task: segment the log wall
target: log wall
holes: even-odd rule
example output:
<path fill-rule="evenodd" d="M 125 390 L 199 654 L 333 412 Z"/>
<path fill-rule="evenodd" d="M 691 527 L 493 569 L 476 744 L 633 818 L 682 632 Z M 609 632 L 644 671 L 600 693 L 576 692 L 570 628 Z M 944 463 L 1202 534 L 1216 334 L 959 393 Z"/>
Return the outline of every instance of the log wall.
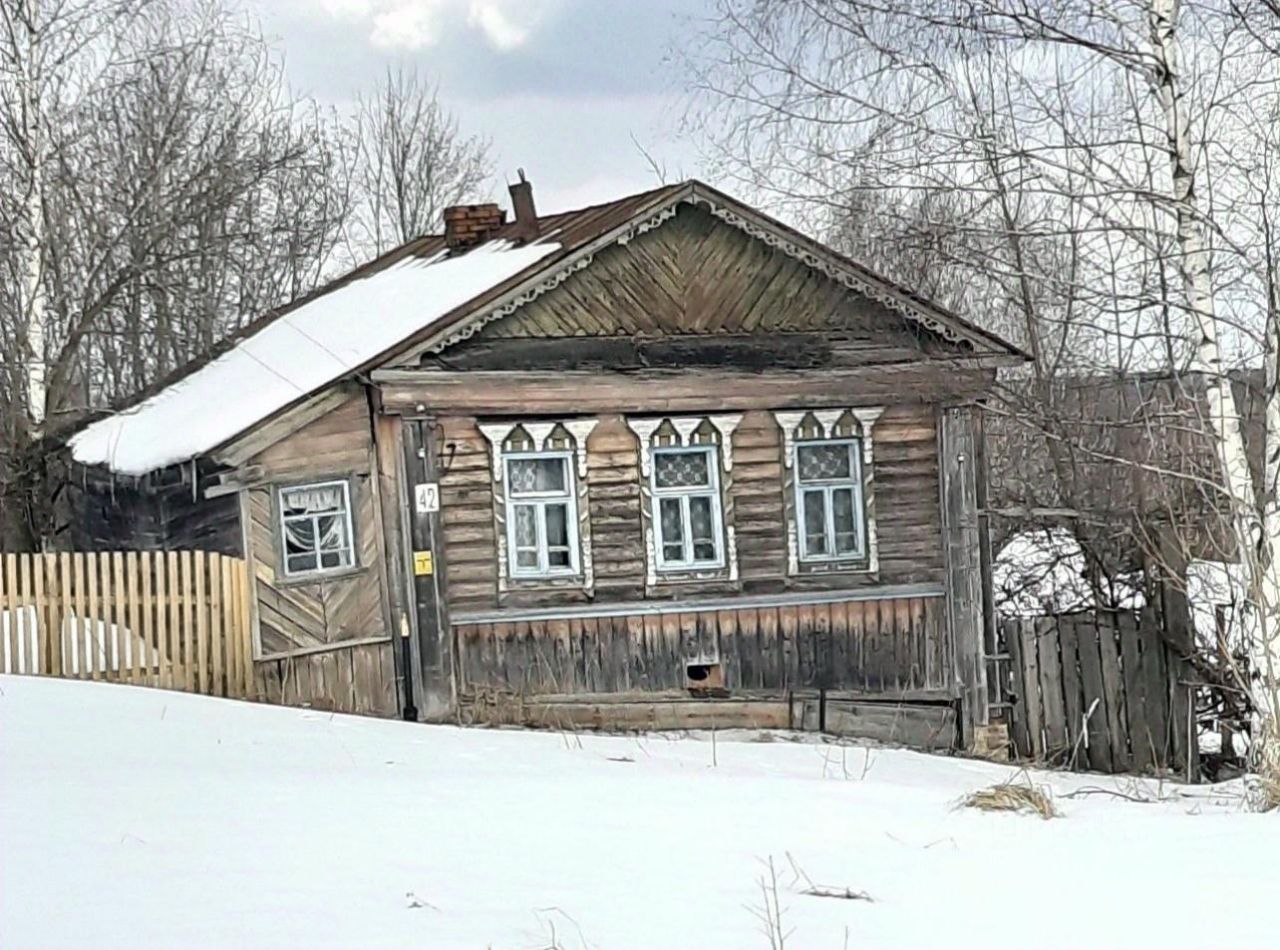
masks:
<path fill-rule="evenodd" d="M 593 596 L 583 591 L 513 591 L 499 597 L 490 447 L 471 416 L 445 416 L 440 419 L 441 498 L 449 608 L 454 614 L 503 607 L 551 606 L 575 602 L 604 604 L 643 600 L 672 600 L 717 593 L 761 594 L 820 589 L 857 589 L 889 584 L 943 583 L 935 409 L 928 404 L 889 407 L 876 424 L 874 480 L 879 551 L 879 573 L 849 572 L 803 577 L 788 577 L 781 432 L 771 413 L 761 410 L 746 413 L 733 436 L 733 478 L 730 490 L 735 513 L 739 583 L 664 584 L 647 588 L 641 519 L 639 442 L 619 414 L 603 415 L 588 439 L 588 489 L 595 582 Z"/>
<path fill-rule="evenodd" d="M 531 696 L 554 694 L 652 692 L 698 688 L 701 681 L 689 679 L 689 666 L 720 666 L 710 674 L 714 686 L 730 690 L 836 689 L 899 698 L 946 698 L 952 681 L 951 659 L 944 634 L 944 600 L 939 596 L 904 596 L 791 605 L 567 617 L 558 619 L 461 624 L 456 628 L 461 695 L 506 691 Z"/>

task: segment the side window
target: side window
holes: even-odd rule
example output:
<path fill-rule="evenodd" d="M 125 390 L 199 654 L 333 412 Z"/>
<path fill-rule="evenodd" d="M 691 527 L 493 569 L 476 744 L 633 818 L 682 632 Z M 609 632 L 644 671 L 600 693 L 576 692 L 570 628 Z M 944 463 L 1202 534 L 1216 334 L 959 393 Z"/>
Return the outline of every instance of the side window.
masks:
<path fill-rule="evenodd" d="M 283 567 L 286 576 L 294 576 L 339 571 L 355 566 L 349 483 L 343 480 L 279 488 L 278 493 L 281 527 Z"/>
<path fill-rule="evenodd" d="M 505 456 L 509 570 L 512 577 L 543 577 L 578 574 L 577 506 L 570 453 L 522 454 Z"/>
<path fill-rule="evenodd" d="M 862 495 L 861 446 L 859 438 L 796 443 L 796 506 L 801 524 L 799 535 L 800 561 L 828 561 L 846 559 L 862 559 L 865 555 L 865 521 Z"/>
<path fill-rule="evenodd" d="M 652 459 L 652 492 L 657 509 L 656 526 L 656 556 L 658 570 L 681 570 L 720 567 L 723 563 L 723 529 L 718 479 L 719 455 L 717 446 L 692 448 L 654 448 Z"/>

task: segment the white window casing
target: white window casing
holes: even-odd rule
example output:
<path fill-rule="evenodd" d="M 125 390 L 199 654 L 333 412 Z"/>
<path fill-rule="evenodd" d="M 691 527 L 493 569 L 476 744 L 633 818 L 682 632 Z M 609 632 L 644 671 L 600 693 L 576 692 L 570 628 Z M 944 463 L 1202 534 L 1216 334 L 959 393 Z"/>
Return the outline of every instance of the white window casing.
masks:
<path fill-rule="evenodd" d="M 719 466 L 719 446 L 651 447 L 652 467 L 650 488 L 652 493 L 655 567 L 659 571 L 716 570 L 724 567 L 724 533 L 718 472 Z"/>
<path fill-rule="evenodd" d="M 836 570 L 878 572 L 878 545 L 874 498 L 874 427 L 884 407 L 862 407 L 858 408 L 779 411 L 773 413 L 783 435 L 783 457 L 786 480 L 788 570 L 793 575 L 813 571 Z"/>
<path fill-rule="evenodd" d="M 742 417 L 739 412 L 685 416 L 630 417 L 625 421 L 638 438 L 642 501 L 641 511 L 646 561 L 646 584 L 651 587 L 666 581 L 701 580 L 738 580 L 732 485 L 733 450 L 732 437 Z M 702 466 L 692 460 L 704 460 Z"/>
<path fill-rule="evenodd" d="M 277 487 L 281 545 L 281 562 L 284 575 L 289 578 L 309 577 L 351 570 L 357 566 L 351 511 L 350 483 L 345 478 L 320 482 Z"/>
<path fill-rule="evenodd" d="M 521 452 L 503 454 L 507 490 L 505 494 L 508 562 L 510 576 L 517 579 L 574 576 L 579 573 L 578 518 L 574 471 L 571 452 Z"/>
<path fill-rule="evenodd" d="M 587 477 L 587 439 L 599 420 L 583 418 L 558 420 L 510 420 L 478 425 L 490 445 L 494 488 L 493 497 L 498 563 L 498 589 L 501 594 L 525 585 L 567 586 L 591 590 L 594 584 Z M 511 449 L 512 436 L 519 436 L 521 448 Z"/>

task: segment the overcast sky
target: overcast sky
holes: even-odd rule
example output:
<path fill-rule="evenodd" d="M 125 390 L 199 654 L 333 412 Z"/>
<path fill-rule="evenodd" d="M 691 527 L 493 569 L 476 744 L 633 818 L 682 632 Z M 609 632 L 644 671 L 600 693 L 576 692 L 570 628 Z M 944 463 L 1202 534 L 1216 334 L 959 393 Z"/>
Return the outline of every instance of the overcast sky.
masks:
<path fill-rule="evenodd" d="M 659 184 L 633 138 L 666 167 L 668 181 L 693 176 L 698 169 L 695 149 L 676 134 L 682 91 L 668 59 L 679 32 L 705 9 L 707 0 L 244 0 L 283 50 L 291 85 L 323 102 L 342 105 L 373 83 L 389 64 L 410 63 L 439 81 L 442 100 L 457 114 L 464 130 L 491 138 L 498 181 L 493 196 L 506 203 L 504 182 L 514 180 L 516 167 L 523 167 L 533 184 L 540 212 L 556 211 L 613 198 Z"/>

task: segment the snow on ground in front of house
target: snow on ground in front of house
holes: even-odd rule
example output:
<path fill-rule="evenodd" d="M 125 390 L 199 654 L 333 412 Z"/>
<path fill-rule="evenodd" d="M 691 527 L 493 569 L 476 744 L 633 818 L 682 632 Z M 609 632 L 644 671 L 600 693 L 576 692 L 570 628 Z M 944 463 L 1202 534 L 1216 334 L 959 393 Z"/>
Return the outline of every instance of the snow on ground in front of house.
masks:
<path fill-rule="evenodd" d="M 1036 776 L 1054 787 L 1065 818 L 1051 820 L 954 808 L 961 794 L 1009 778 L 1013 768 L 894 750 L 734 738 L 635 738 L 422 726 L 233 702 L 141 688 L 0 676 L 0 945 L 6 948 L 96 947 L 611 948 L 768 948 L 759 923 L 761 862 L 774 859 L 788 948 L 955 947 L 1234 947 L 1275 945 L 1272 905 L 1280 888 L 1280 821 L 1242 811 L 1238 787 L 1142 786 L 1161 802 L 1140 805 L 1109 796 L 1061 797 L 1083 787 L 1136 790 L 1131 781 L 1095 776 Z M 874 903 L 799 894 L 788 856 L 815 882 L 869 893 Z"/>

